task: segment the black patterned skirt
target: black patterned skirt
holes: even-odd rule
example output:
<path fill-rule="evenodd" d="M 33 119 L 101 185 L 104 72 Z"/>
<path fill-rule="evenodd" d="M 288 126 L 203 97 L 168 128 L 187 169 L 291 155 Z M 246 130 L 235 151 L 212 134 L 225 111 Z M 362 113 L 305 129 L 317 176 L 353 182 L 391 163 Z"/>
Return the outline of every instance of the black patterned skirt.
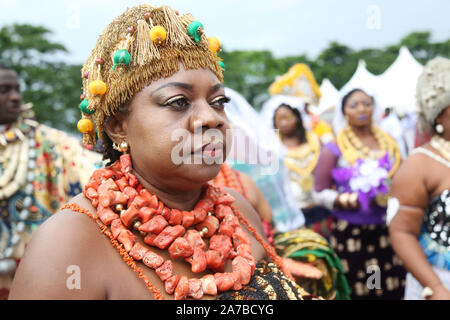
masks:
<path fill-rule="evenodd" d="M 404 296 L 404 292 L 406 272 L 401 261 L 395 254 L 392 248 L 387 225 L 358 225 L 350 224 L 346 221 L 333 218 L 331 235 L 330 236 L 330 245 L 334 250 L 340 259 L 349 285 L 352 290 L 351 299 L 358 300 L 380 299 L 383 300 L 401 300 Z"/>

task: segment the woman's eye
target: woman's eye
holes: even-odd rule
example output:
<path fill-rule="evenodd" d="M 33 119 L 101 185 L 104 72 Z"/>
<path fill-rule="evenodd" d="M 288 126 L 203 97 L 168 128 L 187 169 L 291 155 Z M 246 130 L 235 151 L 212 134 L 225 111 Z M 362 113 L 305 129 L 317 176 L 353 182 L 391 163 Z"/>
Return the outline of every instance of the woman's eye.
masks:
<path fill-rule="evenodd" d="M 222 96 L 213 100 L 211 103 L 212 106 L 223 108 L 224 107 L 226 103 L 230 102 L 230 99 L 228 97 Z"/>
<path fill-rule="evenodd" d="M 168 100 L 165 104 L 164 102 L 164 106 L 167 106 L 172 107 L 178 110 L 182 110 L 187 108 L 188 106 L 189 108 L 189 102 L 187 98 L 180 96 L 179 96 Z"/>

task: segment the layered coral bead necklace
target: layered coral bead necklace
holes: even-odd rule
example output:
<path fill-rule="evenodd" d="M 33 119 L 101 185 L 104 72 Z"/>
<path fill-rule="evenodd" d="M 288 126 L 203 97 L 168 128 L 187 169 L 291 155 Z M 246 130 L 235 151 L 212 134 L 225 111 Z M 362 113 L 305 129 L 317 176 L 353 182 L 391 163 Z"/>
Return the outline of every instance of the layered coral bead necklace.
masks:
<path fill-rule="evenodd" d="M 95 170 L 83 192 L 97 210 L 97 217 L 73 204 L 69 204 L 63 207 L 87 214 L 98 223 L 103 233 L 109 237 L 124 259 L 138 274 L 155 295 L 155 299 L 162 299 L 162 295 L 145 276 L 135 262 L 140 261 L 149 268 L 154 270 L 164 284 L 165 291 L 177 300 L 189 298 L 200 299 L 206 294 L 215 296 L 220 292 L 240 289 L 249 283 L 257 264 L 251 252 L 250 236 L 242 229 L 240 222 L 244 224 L 264 247 L 272 259 L 281 268 L 280 258 L 233 205 L 234 198 L 221 188 L 208 183 L 203 187 L 202 196 L 192 211 L 183 211 L 168 208 L 144 187 L 138 181 L 132 170 L 130 154 L 124 154 L 111 167 Z M 178 259 L 184 260 L 191 265 L 192 272 L 199 273 L 209 269 L 215 273 L 198 278 L 190 278 L 174 274 L 173 261 Z M 146 244 L 163 250 L 167 249 L 171 257 L 167 260 L 149 249 Z M 137 241 L 138 236 L 133 233 L 132 228 L 144 236 L 143 243 Z M 232 272 L 225 272 L 226 261 L 231 261 Z M 207 246 L 205 239 L 209 240 Z"/>

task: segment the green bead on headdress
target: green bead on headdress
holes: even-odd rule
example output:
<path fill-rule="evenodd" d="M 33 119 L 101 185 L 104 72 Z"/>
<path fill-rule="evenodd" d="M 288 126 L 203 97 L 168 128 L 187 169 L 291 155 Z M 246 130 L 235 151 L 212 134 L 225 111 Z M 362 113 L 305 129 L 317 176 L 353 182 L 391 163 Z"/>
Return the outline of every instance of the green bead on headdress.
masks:
<path fill-rule="evenodd" d="M 218 63 L 221 68 L 225 71 L 226 69 L 225 70 L 225 66 L 224 62 L 219 60 Z"/>
<path fill-rule="evenodd" d="M 89 101 L 88 99 L 84 99 L 80 104 L 80 108 L 81 112 L 85 113 L 89 115 L 93 114 L 96 111 L 94 110 L 89 109 Z"/>
<path fill-rule="evenodd" d="M 203 25 L 201 22 L 197 21 L 192 21 L 188 26 L 187 31 L 190 37 L 197 43 L 201 40 L 201 37 L 203 33 Z"/>
<path fill-rule="evenodd" d="M 123 65 L 128 66 L 131 60 L 131 56 L 127 49 L 119 49 L 121 50 L 117 50 L 114 55 L 113 58 L 114 66 L 113 64 L 112 70 L 115 70 L 118 64 L 122 64 Z"/>

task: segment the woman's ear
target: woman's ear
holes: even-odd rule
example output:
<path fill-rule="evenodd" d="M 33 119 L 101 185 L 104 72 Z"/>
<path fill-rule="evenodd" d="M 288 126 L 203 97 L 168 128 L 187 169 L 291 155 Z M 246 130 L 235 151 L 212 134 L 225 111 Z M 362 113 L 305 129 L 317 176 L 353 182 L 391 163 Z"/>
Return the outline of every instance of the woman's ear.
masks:
<path fill-rule="evenodd" d="M 442 118 L 444 118 L 445 108 L 435 119 L 435 124 L 442 124 L 444 119 Z M 449 109 L 450 107 L 450 106 L 448 107 Z"/>
<path fill-rule="evenodd" d="M 126 125 L 124 119 L 125 118 L 118 115 L 116 115 L 109 118 L 108 118 L 105 124 L 105 131 L 106 133 L 113 142 L 119 144 L 123 141 L 126 141 L 127 134 L 126 133 Z"/>

